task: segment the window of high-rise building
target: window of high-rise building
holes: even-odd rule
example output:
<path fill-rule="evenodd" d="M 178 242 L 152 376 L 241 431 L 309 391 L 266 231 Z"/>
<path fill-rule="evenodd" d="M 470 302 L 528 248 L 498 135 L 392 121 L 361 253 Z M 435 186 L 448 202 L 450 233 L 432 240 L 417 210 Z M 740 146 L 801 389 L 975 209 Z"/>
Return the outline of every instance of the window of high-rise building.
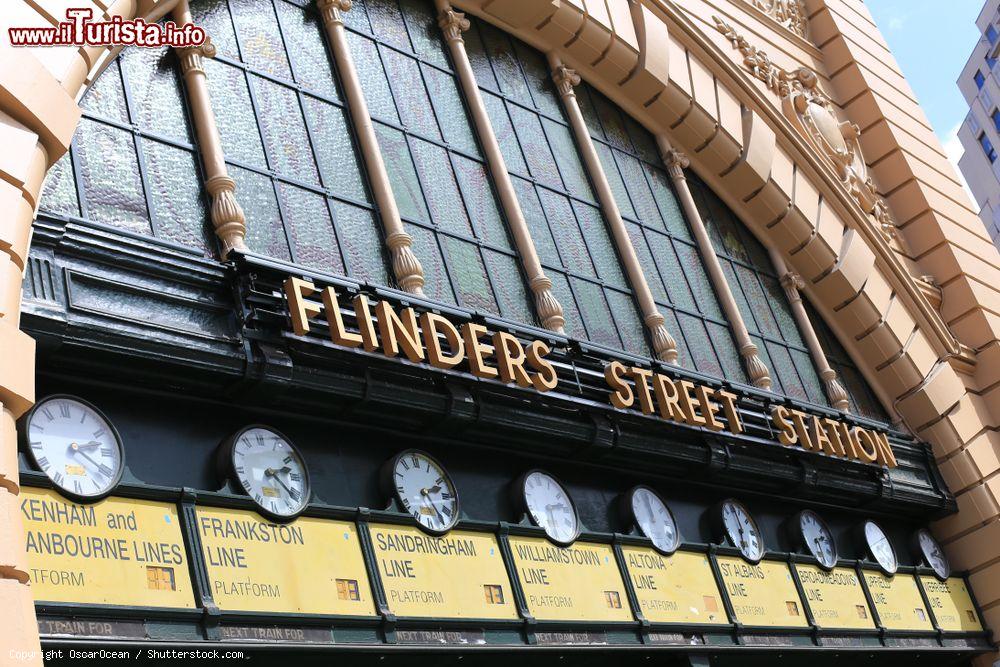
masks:
<path fill-rule="evenodd" d="M 997 159 L 997 155 L 992 143 L 985 133 L 980 133 L 979 137 L 979 141 L 986 155 L 992 164 Z"/>
<path fill-rule="evenodd" d="M 996 29 L 992 23 L 987 28 L 985 35 L 987 39 L 991 45 L 995 45 L 998 38 L 998 34 Z"/>
<path fill-rule="evenodd" d="M 985 82 L 985 78 L 981 71 L 977 70 L 974 76 L 975 81 L 978 89 L 982 89 Z"/>

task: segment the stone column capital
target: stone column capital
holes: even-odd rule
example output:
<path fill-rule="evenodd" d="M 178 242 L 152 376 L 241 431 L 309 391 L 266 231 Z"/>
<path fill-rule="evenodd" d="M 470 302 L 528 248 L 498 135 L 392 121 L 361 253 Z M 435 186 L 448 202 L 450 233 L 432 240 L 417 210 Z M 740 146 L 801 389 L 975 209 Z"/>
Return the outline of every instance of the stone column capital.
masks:
<path fill-rule="evenodd" d="M 438 24 L 442 30 L 446 39 L 449 43 L 455 41 L 463 41 L 462 34 L 471 27 L 470 21 L 466 18 L 464 13 L 456 11 L 450 7 L 441 11 L 438 18 Z"/>
<path fill-rule="evenodd" d="M 663 154 L 662 158 L 667 168 L 670 175 L 675 181 L 685 179 L 684 170 L 690 166 L 690 160 L 685 153 L 676 149 L 672 148 Z"/>
<path fill-rule="evenodd" d="M 573 88 L 581 82 L 581 79 L 575 70 L 564 65 L 560 64 L 555 67 L 552 72 L 552 76 L 561 97 L 566 97 L 574 95 Z"/>
<path fill-rule="evenodd" d="M 800 292 L 805 286 L 803 278 L 795 271 L 788 270 L 784 274 L 780 276 L 779 281 L 784 290 L 789 301 L 794 303 L 801 299 Z"/>
<path fill-rule="evenodd" d="M 176 49 L 180 60 L 180 66 L 182 74 L 186 75 L 190 72 L 198 72 L 204 74 L 203 63 L 203 58 L 213 58 L 217 52 L 216 48 L 209 37 L 207 35 L 205 40 L 201 45 Z"/>
<path fill-rule="evenodd" d="M 343 24 L 343 20 L 342 13 L 350 10 L 352 6 L 352 0 L 317 0 L 317 5 L 321 13 L 324 23 L 331 24 Z"/>

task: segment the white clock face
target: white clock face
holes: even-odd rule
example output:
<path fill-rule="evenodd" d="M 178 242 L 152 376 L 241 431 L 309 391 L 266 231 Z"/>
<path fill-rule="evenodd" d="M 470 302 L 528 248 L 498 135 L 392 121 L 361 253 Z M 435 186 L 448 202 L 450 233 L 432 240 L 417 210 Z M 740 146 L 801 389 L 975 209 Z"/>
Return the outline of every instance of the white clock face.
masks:
<path fill-rule="evenodd" d="M 644 535 L 652 541 L 655 548 L 664 553 L 669 554 L 676 550 L 679 543 L 679 534 L 676 523 L 672 514 L 657 494 L 647 487 L 638 487 L 632 491 L 630 502 L 632 514 L 636 523 Z"/>
<path fill-rule="evenodd" d="M 762 540 L 758 527 L 744 506 L 736 501 L 728 500 L 723 503 L 722 512 L 723 524 L 728 538 L 739 550 L 745 559 L 756 563 L 763 557 L 764 549 Z"/>
<path fill-rule="evenodd" d="M 393 480 L 398 500 L 406 511 L 424 528 L 434 533 L 443 533 L 451 529 L 458 520 L 458 498 L 456 488 L 448 475 L 440 465 L 428 455 L 418 451 L 408 451 L 398 456 L 393 467 Z"/>
<path fill-rule="evenodd" d="M 895 552 L 892 546 L 884 532 L 879 525 L 872 521 L 866 521 L 864 528 L 864 535 L 869 551 L 883 571 L 889 574 L 893 574 L 897 571 L 898 564 Z"/>
<path fill-rule="evenodd" d="M 106 419 L 93 407 L 79 400 L 68 397 L 56 396 L 43 401 L 34 408 L 27 423 L 27 439 L 29 451 L 36 465 L 63 491 L 80 498 L 97 498 L 110 492 L 119 481 L 123 467 L 123 450 L 115 431 Z"/>
<path fill-rule="evenodd" d="M 567 545 L 575 540 L 579 532 L 579 525 L 575 508 L 567 492 L 552 476 L 540 471 L 533 471 L 525 477 L 523 490 L 525 503 L 529 516 L 536 525 L 544 529 L 547 536 L 558 544 Z"/>
<path fill-rule="evenodd" d="M 934 571 L 937 577 L 942 580 L 947 579 L 950 574 L 950 564 L 940 545 L 927 529 L 920 529 L 917 536 L 920 549 L 924 559 L 927 563 Z"/>
<path fill-rule="evenodd" d="M 814 512 L 807 510 L 799 514 L 799 520 L 802 540 L 808 550 L 819 562 L 824 568 L 831 569 L 836 565 L 838 557 L 837 549 L 831 532 L 825 522 Z"/>
<path fill-rule="evenodd" d="M 292 517 L 301 512 L 309 502 L 310 492 L 307 474 L 302 458 L 289 441 L 273 430 L 262 427 L 251 427 L 241 432 L 232 443 L 231 455 L 234 472 L 244 490 L 265 513 L 282 518 Z"/>

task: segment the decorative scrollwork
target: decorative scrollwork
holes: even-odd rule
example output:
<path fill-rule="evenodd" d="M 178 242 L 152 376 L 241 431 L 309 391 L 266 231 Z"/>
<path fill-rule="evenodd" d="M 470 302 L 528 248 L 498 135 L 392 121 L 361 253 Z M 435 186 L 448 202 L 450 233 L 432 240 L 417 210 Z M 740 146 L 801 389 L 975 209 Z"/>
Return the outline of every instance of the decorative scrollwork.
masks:
<path fill-rule="evenodd" d="M 789 71 L 776 66 L 765 52 L 753 46 L 729 24 L 715 15 L 714 20 L 716 27 L 743 56 L 743 63 L 753 76 L 763 82 L 781 98 L 783 114 L 809 143 L 817 155 L 831 167 L 864 212 L 872 216 L 888 241 L 895 236 L 896 228 L 885 202 L 877 193 L 861 150 L 859 128 L 853 123 L 839 121 L 837 109 L 829 97 L 819 86 L 819 79 L 815 72 L 804 67 Z"/>
<path fill-rule="evenodd" d="M 805 38 L 808 25 L 806 9 L 802 0 L 748 0 L 753 6 L 765 13 L 778 23 L 801 37 Z"/>

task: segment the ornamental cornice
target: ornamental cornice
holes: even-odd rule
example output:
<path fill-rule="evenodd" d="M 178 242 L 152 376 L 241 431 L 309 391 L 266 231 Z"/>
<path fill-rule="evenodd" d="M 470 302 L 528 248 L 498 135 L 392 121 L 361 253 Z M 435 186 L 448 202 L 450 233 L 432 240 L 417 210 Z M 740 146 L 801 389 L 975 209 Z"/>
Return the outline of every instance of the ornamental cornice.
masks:
<path fill-rule="evenodd" d="M 749 4 L 766 15 L 774 21 L 800 37 L 805 38 L 807 33 L 808 25 L 808 19 L 806 10 L 803 0 L 744 0 Z"/>
<path fill-rule="evenodd" d="M 715 26 L 743 56 L 743 64 L 750 73 L 781 98 L 783 114 L 808 143 L 815 154 L 835 172 L 844 186 L 863 211 L 873 218 L 888 242 L 897 234 L 895 224 L 884 201 L 877 193 L 860 145 L 860 129 L 853 123 L 839 120 L 838 113 L 831 99 L 819 85 L 819 78 L 813 70 L 803 67 L 791 71 L 780 68 L 772 62 L 766 52 L 756 47 L 718 16 L 713 16 Z"/>

